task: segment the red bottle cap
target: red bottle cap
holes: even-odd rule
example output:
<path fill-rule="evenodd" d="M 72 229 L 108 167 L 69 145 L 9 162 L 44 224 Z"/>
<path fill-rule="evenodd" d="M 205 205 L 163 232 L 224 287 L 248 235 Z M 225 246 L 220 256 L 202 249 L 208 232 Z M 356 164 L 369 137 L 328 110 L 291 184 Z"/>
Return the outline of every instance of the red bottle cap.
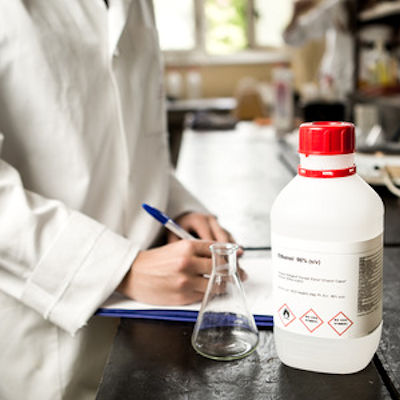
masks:
<path fill-rule="evenodd" d="M 312 122 L 308 123 L 304 123 L 300 126 L 299 135 L 299 153 L 310 155 L 333 155 L 354 153 L 355 149 L 355 129 L 353 123 L 343 122 Z"/>

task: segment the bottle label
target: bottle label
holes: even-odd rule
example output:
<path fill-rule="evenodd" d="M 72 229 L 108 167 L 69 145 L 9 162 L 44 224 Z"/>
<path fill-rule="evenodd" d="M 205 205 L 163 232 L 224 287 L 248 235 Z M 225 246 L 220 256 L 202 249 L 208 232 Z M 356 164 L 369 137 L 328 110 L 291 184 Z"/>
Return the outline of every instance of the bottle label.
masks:
<path fill-rule="evenodd" d="M 289 332 L 324 338 L 355 338 L 367 335 L 377 328 L 382 319 L 383 254 L 383 244 L 382 235 L 367 241 L 348 243 L 334 243 L 300 240 L 272 234 L 273 286 L 275 307 L 274 318 L 274 325 Z"/>

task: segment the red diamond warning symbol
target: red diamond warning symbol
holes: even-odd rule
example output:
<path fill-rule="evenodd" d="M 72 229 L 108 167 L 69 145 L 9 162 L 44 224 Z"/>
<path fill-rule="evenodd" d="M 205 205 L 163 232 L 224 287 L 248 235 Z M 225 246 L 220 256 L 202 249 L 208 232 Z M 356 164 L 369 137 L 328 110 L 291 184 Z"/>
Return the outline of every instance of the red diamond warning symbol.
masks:
<path fill-rule="evenodd" d="M 328 323 L 335 332 L 340 336 L 343 335 L 354 323 L 342 312 L 340 312 L 332 318 Z"/>
<path fill-rule="evenodd" d="M 278 313 L 283 324 L 286 327 L 296 319 L 295 315 L 293 313 L 287 305 L 288 304 L 283 304 L 278 311 Z"/>
<path fill-rule="evenodd" d="M 303 324 L 311 333 L 313 332 L 323 324 L 323 321 L 317 314 L 313 309 L 309 309 L 300 319 L 300 320 Z"/>

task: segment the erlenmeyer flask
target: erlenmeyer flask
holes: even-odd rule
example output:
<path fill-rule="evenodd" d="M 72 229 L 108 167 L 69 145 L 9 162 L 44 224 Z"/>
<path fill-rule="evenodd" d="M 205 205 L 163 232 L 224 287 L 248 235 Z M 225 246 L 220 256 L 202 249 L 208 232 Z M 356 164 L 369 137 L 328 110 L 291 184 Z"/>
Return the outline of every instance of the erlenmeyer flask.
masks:
<path fill-rule="evenodd" d="M 218 360 L 231 360 L 241 358 L 251 353 L 256 347 L 258 343 L 258 331 L 253 316 L 248 310 L 244 293 L 237 271 L 236 253 L 238 248 L 237 244 L 225 243 L 217 243 L 209 246 L 212 253 L 213 267 L 212 272 L 208 285 L 194 329 L 192 337 L 192 345 L 197 352 L 206 357 Z"/>

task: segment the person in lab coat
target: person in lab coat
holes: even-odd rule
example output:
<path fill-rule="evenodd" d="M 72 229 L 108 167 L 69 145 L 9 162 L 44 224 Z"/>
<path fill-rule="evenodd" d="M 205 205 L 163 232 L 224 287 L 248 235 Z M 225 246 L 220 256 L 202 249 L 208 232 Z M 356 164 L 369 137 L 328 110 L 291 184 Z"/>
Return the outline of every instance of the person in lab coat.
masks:
<path fill-rule="evenodd" d="M 162 84 L 162 70 L 151 2 L 147 0 L 110 0 L 108 9 L 104 0 L 0 0 L 0 322 L 0 400 L 90 399 L 94 397 L 115 331 L 116 320 L 92 316 L 97 308 L 116 289 L 140 301 L 165 304 L 191 303 L 201 298 L 207 283 L 203 275 L 212 269 L 208 247 L 212 240 L 226 241 L 231 237 L 208 212 L 177 180 L 169 166 Z M 174 216 L 184 228 L 194 231 L 205 241 L 177 241 L 149 250 L 161 227 L 140 209 L 144 201 Z"/>
<path fill-rule="evenodd" d="M 353 91 L 354 85 L 354 37 L 353 33 L 355 9 L 355 0 L 295 0 L 294 5 L 294 10 L 292 18 L 284 33 L 284 38 L 286 43 L 293 46 L 301 46 L 309 41 L 314 39 L 325 38 L 325 51 L 321 61 L 319 79 L 322 91 L 328 95 L 344 100 Z"/>

